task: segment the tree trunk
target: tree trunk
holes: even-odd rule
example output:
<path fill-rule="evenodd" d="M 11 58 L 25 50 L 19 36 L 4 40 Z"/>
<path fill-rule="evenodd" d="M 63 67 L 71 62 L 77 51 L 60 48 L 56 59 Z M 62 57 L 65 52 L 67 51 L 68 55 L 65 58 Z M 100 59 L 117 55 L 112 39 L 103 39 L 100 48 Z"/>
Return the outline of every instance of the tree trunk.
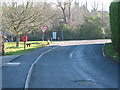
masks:
<path fill-rule="evenodd" d="M 19 47 L 20 37 L 19 39 L 19 34 L 17 34 L 16 37 L 16 47 Z"/>
<path fill-rule="evenodd" d="M 69 0 L 69 21 L 71 18 L 71 2 Z"/>
<path fill-rule="evenodd" d="M 0 33 L 0 56 L 2 56 L 2 35 Z"/>
<path fill-rule="evenodd" d="M 6 55 L 5 52 L 5 48 L 4 37 L 2 39 L 2 55 L 5 56 Z"/>
<path fill-rule="evenodd" d="M 67 24 L 66 16 L 64 8 L 63 10 L 64 20 L 65 24 Z"/>

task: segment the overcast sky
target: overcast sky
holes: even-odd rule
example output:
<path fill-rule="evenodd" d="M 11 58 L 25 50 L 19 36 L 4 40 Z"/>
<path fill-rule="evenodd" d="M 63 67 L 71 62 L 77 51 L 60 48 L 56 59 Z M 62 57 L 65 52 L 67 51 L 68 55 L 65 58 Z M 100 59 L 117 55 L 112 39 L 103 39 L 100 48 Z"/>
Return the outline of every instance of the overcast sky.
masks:
<path fill-rule="evenodd" d="M 102 8 L 102 2 L 104 6 L 104 10 L 107 11 L 109 11 L 109 7 L 110 3 L 114 0 L 76 0 L 78 2 L 85 4 L 86 1 L 88 2 L 88 9 L 91 10 L 92 9 L 91 5 L 95 2 L 94 1 L 98 3 L 99 3 L 99 10 L 103 9 Z M 2 2 L 14 1 L 21 2 L 31 1 L 36 2 L 41 2 L 45 1 L 50 2 L 54 2 L 54 3 L 58 0 L 2 0 Z M 66 0 L 59 0 L 62 1 L 68 1 Z M 75 1 L 75 0 L 74 0 L 74 1 Z"/>

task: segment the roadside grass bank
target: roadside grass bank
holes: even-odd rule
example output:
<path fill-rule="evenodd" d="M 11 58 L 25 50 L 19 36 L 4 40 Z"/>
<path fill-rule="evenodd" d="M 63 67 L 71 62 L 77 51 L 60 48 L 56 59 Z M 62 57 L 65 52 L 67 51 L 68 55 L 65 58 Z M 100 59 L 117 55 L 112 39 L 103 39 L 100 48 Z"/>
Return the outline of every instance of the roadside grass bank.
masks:
<path fill-rule="evenodd" d="M 105 54 L 109 57 L 110 57 L 117 62 L 120 62 L 120 54 L 117 54 L 119 53 L 115 51 L 113 46 L 112 43 L 106 43 L 104 47 Z"/>
<path fill-rule="evenodd" d="M 6 55 L 19 55 L 30 52 L 39 48 L 47 46 L 47 41 L 42 42 L 44 41 L 27 41 L 30 43 L 34 43 L 29 46 L 31 47 L 28 46 L 27 48 L 27 45 L 25 51 L 24 48 L 24 42 L 20 42 L 19 47 L 16 47 L 16 42 L 9 42 L 5 43 L 5 49 Z M 51 41 L 50 44 L 52 44 Z"/>

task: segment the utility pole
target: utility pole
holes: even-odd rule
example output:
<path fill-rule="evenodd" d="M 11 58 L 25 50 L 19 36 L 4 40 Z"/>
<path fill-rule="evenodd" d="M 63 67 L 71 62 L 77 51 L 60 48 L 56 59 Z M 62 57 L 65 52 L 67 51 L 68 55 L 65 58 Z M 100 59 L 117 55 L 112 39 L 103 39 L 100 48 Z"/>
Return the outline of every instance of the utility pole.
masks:
<path fill-rule="evenodd" d="M 86 10 L 88 10 L 88 7 L 87 0 L 86 1 Z"/>
<path fill-rule="evenodd" d="M 62 30 L 62 42 L 63 40 L 63 28 Z"/>
<path fill-rule="evenodd" d="M 103 11 L 104 7 L 102 2 L 102 23 L 103 31 L 105 34 L 104 25 L 104 9 Z M 105 36 L 104 37 L 105 39 Z"/>
<path fill-rule="evenodd" d="M 104 28 L 104 12 L 103 7 L 104 9 L 103 2 L 102 5 L 102 25 Z"/>

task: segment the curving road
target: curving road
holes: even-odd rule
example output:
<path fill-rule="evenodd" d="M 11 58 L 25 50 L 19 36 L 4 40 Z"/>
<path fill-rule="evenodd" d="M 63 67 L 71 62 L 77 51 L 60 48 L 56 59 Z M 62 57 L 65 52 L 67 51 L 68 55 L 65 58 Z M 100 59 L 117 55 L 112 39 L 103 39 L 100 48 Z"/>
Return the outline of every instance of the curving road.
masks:
<path fill-rule="evenodd" d="M 109 42 L 111 41 L 109 40 L 85 40 L 81 41 L 71 41 L 57 42 L 54 44 L 59 44 L 61 45 L 61 46 L 52 51 L 47 53 L 41 57 L 35 66 L 32 73 L 32 77 L 30 81 L 30 88 L 118 88 L 118 65 L 104 57 L 102 53 L 102 50 L 104 43 Z M 62 43 L 63 43 L 62 45 L 60 44 Z"/>

